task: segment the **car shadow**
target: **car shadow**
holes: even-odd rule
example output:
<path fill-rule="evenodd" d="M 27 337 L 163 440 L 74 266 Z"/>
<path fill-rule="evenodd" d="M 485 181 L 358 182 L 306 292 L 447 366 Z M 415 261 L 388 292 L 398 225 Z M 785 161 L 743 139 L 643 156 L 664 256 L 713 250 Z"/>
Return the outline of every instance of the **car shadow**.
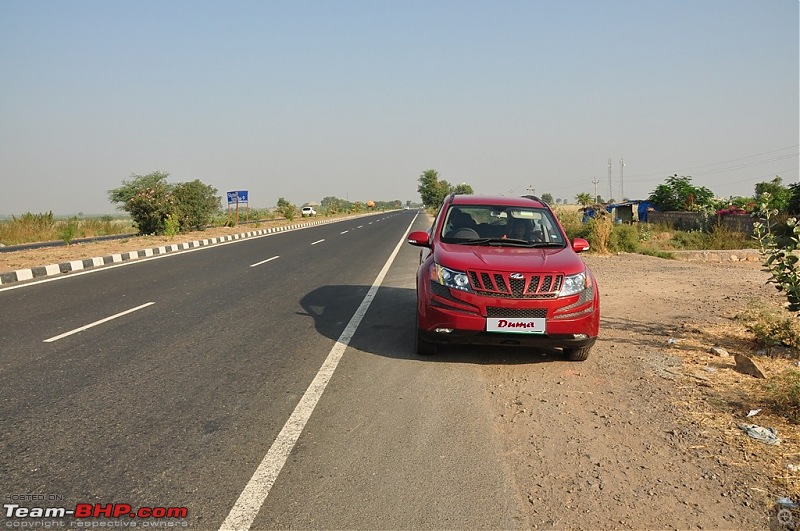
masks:
<path fill-rule="evenodd" d="M 418 356 L 415 351 L 416 293 L 414 289 L 385 286 L 380 288 L 349 343 L 350 347 L 364 352 L 395 359 L 447 363 L 465 363 L 485 365 L 500 364 L 505 365 L 563 361 L 562 352 L 556 349 L 509 346 L 441 345 L 434 356 Z M 346 326 L 370 290 L 370 286 L 330 285 L 318 288 L 306 294 L 299 302 L 304 311 L 297 313 L 313 319 L 316 330 L 322 335 L 335 341 L 339 339 Z"/>

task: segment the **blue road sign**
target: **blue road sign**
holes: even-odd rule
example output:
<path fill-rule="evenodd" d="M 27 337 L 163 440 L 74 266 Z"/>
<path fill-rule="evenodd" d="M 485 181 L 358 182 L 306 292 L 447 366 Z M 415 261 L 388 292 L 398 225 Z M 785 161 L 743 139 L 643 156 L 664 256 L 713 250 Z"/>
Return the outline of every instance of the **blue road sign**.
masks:
<path fill-rule="evenodd" d="M 245 203 L 249 202 L 248 201 L 248 193 L 247 189 L 242 191 L 231 191 L 227 192 L 228 204 Z"/>

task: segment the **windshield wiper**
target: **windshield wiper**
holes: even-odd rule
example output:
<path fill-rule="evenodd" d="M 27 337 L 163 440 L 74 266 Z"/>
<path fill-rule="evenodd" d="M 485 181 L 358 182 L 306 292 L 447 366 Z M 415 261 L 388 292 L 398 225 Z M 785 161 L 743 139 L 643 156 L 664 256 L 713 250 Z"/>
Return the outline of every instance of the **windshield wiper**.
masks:
<path fill-rule="evenodd" d="M 564 244 L 559 242 L 534 242 L 530 244 L 533 247 L 564 247 Z"/>
<path fill-rule="evenodd" d="M 523 239 L 501 238 L 477 238 L 479 239 L 474 239 L 457 242 L 458 243 L 468 245 L 480 245 L 503 246 L 507 245 L 510 246 L 520 246 L 527 247 L 531 246 L 531 243 Z"/>

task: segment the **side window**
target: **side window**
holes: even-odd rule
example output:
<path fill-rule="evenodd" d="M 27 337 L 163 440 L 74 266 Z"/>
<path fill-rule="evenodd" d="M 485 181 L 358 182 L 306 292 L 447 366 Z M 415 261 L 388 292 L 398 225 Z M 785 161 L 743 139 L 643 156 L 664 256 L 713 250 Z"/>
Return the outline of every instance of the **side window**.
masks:
<path fill-rule="evenodd" d="M 556 228 L 550 216 L 546 216 L 542 219 L 543 223 L 544 230 L 547 236 L 547 241 L 556 242 L 561 242 L 560 233 Z"/>

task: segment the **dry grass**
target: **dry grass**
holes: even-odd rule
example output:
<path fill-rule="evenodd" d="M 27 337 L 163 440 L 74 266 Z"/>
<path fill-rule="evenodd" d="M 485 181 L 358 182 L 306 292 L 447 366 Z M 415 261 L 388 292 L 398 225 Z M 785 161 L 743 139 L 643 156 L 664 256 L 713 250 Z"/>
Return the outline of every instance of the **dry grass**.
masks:
<path fill-rule="evenodd" d="M 71 239 L 88 238 L 102 236 L 135 233 L 136 229 L 129 219 L 114 219 L 110 217 L 80 219 L 76 218 L 64 219 L 55 219 L 52 213 L 38 214 L 28 213 L 16 218 L 0 221 L 0 244 L 8 246 L 37 242 L 58 241 L 64 239 L 65 232 L 71 229 Z"/>
<path fill-rule="evenodd" d="M 787 349 L 777 352 L 773 356 L 757 355 L 756 351 L 759 347 L 752 334 L 732 315 L 729 320 L 715 325 L 706 325 L 702 327 L 686 326 L 681 329 L 679 342 L 672 350 L 683 358 L 683 384 L 693 389 L 692 397 L 685 406 L 694 424 L 706 435 L 724 438 L 728 448 L 724 455 L 707 456 L 729 466 L 745 466 L 763 469 L 787 497 L 800 498 L 800 473 L 790 470 L 789 465 L 800 466 L 800 427 L 794 421 L 790 412 L 775 401 L 774 385 L 781 385 L 787 371 L 797 372 L 792 351 Z M 771 446 L 748 438 L 737 424 L 755 424 L 776 429 L 782 443 L 778 446 Z M 759 379 L 735 371 L 736 364 L 733 357 L 735 353 L 751 356 L 763 369 L 768 379 Z M 709 344 L 717 345 L 730 353 L 731 357 L 720 357 L 709 352 Z M 762 410 L 754 417 L 747 417 L 749 410 Z M 775 499 L 764 499 L 766 505 L 774 504 Z"/>

